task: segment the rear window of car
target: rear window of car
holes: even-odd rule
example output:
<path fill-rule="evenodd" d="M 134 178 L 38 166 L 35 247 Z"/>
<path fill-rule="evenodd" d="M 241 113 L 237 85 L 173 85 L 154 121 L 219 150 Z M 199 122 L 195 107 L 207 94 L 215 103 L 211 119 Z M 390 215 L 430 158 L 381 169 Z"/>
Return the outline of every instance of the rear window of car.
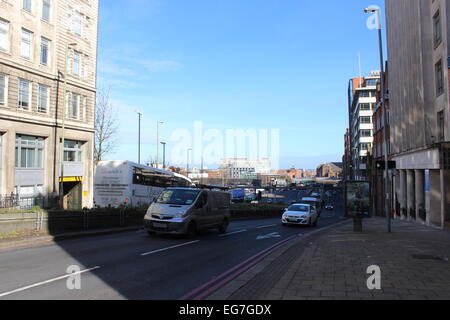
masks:
<path fill-rule="evenodd" d="M 309 212 L 309 206 L 301 205 L 294 205 L 288 208 L 289 211 L 300 212 Z"/>

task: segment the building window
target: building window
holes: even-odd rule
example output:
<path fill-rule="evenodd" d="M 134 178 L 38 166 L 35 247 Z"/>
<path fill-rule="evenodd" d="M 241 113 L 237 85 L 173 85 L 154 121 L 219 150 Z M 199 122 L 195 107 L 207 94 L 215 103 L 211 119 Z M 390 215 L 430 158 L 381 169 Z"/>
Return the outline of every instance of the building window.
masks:
<path fill-rule="evenodd" d="M 75 93 L 71 93 L 70 96 L 70 102 L 68 106 L 68 117 L 72 119 L 77 119 L 79 118 L 80 104 L 80 95 Z"/>
<path fill-rule="evenodd" d="M 81 36 L 82 34 L 82 16 L 80 12 L 76 11 L 75 11 L 73 15 L 72 20 L 73 32 L 78 35 Z"/>
<path fill-rule="evenodd" d="M 364 117 L 360 117 L 360 123 L 363 124 L 370 124 L 372 123 L 372 119 L 371 117 L 363 116 Z"/>
<path fill-rule="evenodd" d="M 15 151 L 16 163 L 16 168 L 27 169 L 44 169 L 44 139 L 39 137 L 28 136 L 22 135 L 16 135 L 16 147 Z"/>
<path fill-rule="evenodd" d="M 81 53 L 77 51 L 74 50 L 73 52 L 73 56 L 72 73 L 73 75 L 80 76 L 81 55 Z"/>
<path fill-rule="evenodd" d="M 82 147 L 83 143 L 79 141 L 68 140 L 64 140 L 64 161 L 67 162 L 82 162 Z"/>
<path fill-rule="evenodd" d="M 47 20 L 45 21 L 50 21 L 51 0 L 42 0 L 42 19 Z"/>
<path fill-rule="evenodd" d="M 0 106 L 5 106 L 7 101 L 7 77 L 4 75 L 0 74 Z"/>
<path fill-rule="evenodd" d="M 441 23 L 440 12 L 438 11 L 433 18 L 434 32 L 434 44 L 436 48 L 441 42 L 442 38 L 442 32 Z"/>
<path fill-rule="evenodd" d="M 32 10 L 32 1 L 30 0 L 23 0 L 23 9 L 29 12 L 33 11 Z"/>
<path fill-rule="evenodd" d="M 444 88 L 443 69 L 442 60 L 440 60 L 435 66 L 436 88 L 436 92 L 438 96 L 444 93 Z"/>
<path fill-rule="evenodd" d="M 47 113 L 49 108 L 49 97 L 50 99 L 49 90 L 50 90 L 49 87 L 43 85 L 39 85 L 39 90 L 38 95 L 39 93 L 38 100 L 38 112 L 43 113 Z"/>
<path fill-rule="evenodd" d="M 361 130 L 360 136 L 363 137 L 372 137 L 372 131 L 370 130 Z"/>
<path fill-rule="evenodd" d="M 9 51 L 9 23 L 5 21 L 0 19 L 0 50 L 3 51 Z"/>
<path fill-rule="evenodd" d="M 31 104 L 31 96 L 30 91 L 31 83 L 28 81 L 20 79 L 19 82 L 19 91 L 18 108 L 22 110 L 29 110 L 29 108 Z"/>
<path fill-rule="evenodd" d="M 363 103 L 361 104 L 360 105 L 360 110 L 365 111 L 371 110 L 371 105 L 368 103 Z"/>
<path fill-rule="evenodd" d="M 444 142 L 445 140 L 445 120 L 444 111 L 442 111 L 438 113 L 438 122 L 439 136 L 439 140 L 440 142 Z"/>
<path fill-rule="evenodd" d="M 49 56 L 50 40 L 49 40 L 45 38 L 41 38 L 41 50 L 40 61 L 41 65 L 43 65 L 47 66 L 49 63 Z"/>
<path fill-rule="evenodd" d="M 21 43 L 21 56 L 22 58 L 30 60 L 32 56 L 32 43 L 33 33 L 27 30 L 23 29 L 22 28 Z"/>
<path fill-rule="evenodd" d="M 366 82 L 366 86 L 375 86 L 377 85 L 377 81 L 379 80 L 375 79 L 367 79 Z"/>

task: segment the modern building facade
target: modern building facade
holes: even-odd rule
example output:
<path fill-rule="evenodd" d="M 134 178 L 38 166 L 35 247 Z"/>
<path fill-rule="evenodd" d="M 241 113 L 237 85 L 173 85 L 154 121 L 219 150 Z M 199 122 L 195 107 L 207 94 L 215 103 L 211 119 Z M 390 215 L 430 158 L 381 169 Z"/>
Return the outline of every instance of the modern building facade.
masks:
<path fill-rule="evenodd" d="M 229 180 L 238 179 L 256 179 L 258 174 L 270 174 L 271 170 L 270 163 L 270 159 L 257 159 L 233 158 L 222 160 L 221 169 L 225 178 Z"/>
<path fill-rule="evenodd" d="M 450 159 L 449 88 L 450 0 L 387 0 L 386 5 L 388 50 L 389 54 L 389 96 L 391 139 L 391 155 L 396 164 L 394 183 L 395 210 L 398 217 L 443 227 L 450 221 Z"/>
<path fill-rule="evenodd" d="M 348 169 L 347 175 L 350 177 L 350 180 L 368 180 L 368 166 L 367 159 L 368 155 L 372 153 L 373 145 L 373 122 L 372 118 L 374 109 L 378 101 L 376 90 L 377 90 L 377 84 L 380 79 L 380 71 L 373 71 L 369 76 L 362 78 L 354 78 L 350 80 L 348 89 L 349 103 L 349 131 L 350 149 Z"/>
<path fill-rule="evenodd" d="M 60 182 L 63 181 L 66 208 L 92 207 L 93 193 L 93 154 L 96 87 L 98 0 L 2 0 L 0 4 L 0 195 L 15 193 L 22 197 L 49 196 L 58 196 L 60 189 Z M 63 135 L 65 140 L 64 147 L 64 174 L 61 179 L 61 167 L 62 141 Z M 64 106 L 64 78 L 67 63 L 67 88 L 66 103 Z"/>

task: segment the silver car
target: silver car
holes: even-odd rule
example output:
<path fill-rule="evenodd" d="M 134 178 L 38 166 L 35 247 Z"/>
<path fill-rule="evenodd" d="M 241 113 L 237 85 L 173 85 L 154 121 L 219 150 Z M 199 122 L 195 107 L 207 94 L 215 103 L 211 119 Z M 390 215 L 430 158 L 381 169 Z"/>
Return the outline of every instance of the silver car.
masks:
<path fill-rule="evenodd" d="M 283 225 L 297 225 L 316 226 L 318 222 L 319 217 L 314 207 L 308 204 L 294 204 L 289 207 L 284 213 L 282 217 L 282 221 Z"/>
<path fill-rule="evenodd" d="M 150 206 L 144 219 L 144 227 L 151 236 L 156 233 L 173 234 L 182 234 L 190 236 L 194 236 L 197 232 L 201 230 L 217 228 L 221 233 L 225 233 L 229 225 L 231 216 L 230 212 L 231 194 L 227 192 L 207 190 L 192 188 L 166 188 L 160 195 Z"/>

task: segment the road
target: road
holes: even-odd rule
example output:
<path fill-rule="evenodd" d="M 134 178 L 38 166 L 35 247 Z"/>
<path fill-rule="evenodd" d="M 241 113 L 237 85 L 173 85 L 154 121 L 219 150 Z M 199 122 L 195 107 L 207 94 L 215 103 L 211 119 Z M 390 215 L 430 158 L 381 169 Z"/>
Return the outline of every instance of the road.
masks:
<path fill-rule="evenodd" d="M 202 299 L 263 258 L 273 246 L 338 222 L 343 220 L 342 208 L 338 205 L 335 211 L 324 211 L 317 228 L 300 227 L 283 227 L 279 219 L 250 220 L 233 222 L 227 233 L 222 235 L 215 231 L 204 232 L 193 239 L 169 236 L 150 237 L 143 231 L 67 240 L 44 246 L 0 252 L 0 300 L 33 299 L 55 300 L 119 299 L 175 300 L 180 298 L 191 299 Z M 81 286 L 80 290 L 69 290 L 66 282 L 74 283 L 67 272 L 68 266 L 79 266 Z"/>

